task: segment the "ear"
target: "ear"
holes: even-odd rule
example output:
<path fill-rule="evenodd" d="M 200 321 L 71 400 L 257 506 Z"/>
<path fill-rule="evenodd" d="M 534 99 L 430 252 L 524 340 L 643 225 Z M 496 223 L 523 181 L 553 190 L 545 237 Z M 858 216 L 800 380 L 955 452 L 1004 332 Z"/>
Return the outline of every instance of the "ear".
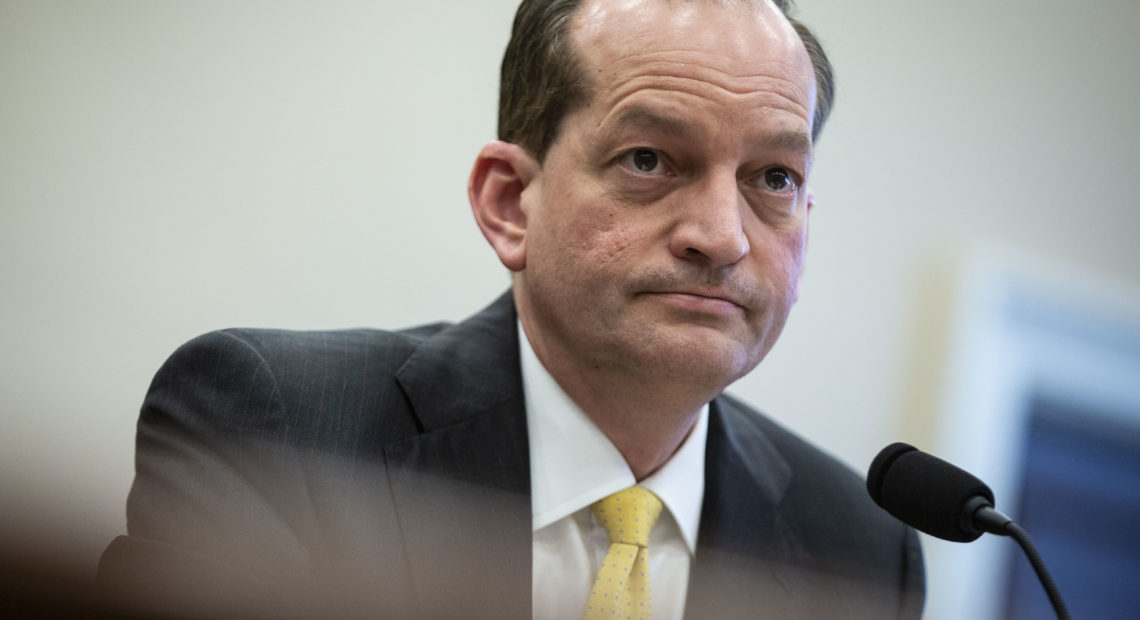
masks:
<path fill-rule="evenodd" d="M 527 218 L 522 203 L 523 192 L 539 175 L 541 168 L 536 159 L 521 146 L 501 141 L 493 141 L 484 146 L 477 157 L 470 175 L 468 186 L 469 201 L 478 226 L 495 251 L 503 265 L 513 272 L 524 270 L 526 263 L 526 244 Z"/>
<path fill-rule="evenodd" d="M 809 187 L 806 191 L 806 203 L 803 226 L 804 227 L 803 234 L 804 235 L 802 253 L 806 254 L 810 233 L 809 223 L 811 211 L 816 199 L 813 191 Z M 794 301 L 798 301 L 800 293 L 800 287 L 803 275 L 803 265 L 797 279 L 794 294 Z"/>

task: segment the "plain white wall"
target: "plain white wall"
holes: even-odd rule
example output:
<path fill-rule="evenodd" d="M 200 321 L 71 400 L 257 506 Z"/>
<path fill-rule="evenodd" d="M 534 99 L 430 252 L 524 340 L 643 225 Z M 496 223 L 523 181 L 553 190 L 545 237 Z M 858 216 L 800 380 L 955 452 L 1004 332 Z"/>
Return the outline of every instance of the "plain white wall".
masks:
<path fill-rule="evenodd" d="M 399 327 L 437 319 L 460 319 L 490 301 L 509 281 L 470 219 L 465 193 L 467 170 L 480 144 L 494 137 L 498 65 L 516 0 L 384 2 L 212 1 L 0 1 L 0 503 L 0 533 L 36 548 L 65 548 L 91 568 L 104 543 L 124 528 L 123 503 L 132 477 L 134 418 L 152 374 L 176 345 L 203 331 L 234 325 L 315 328 L 360 326 Z M 1138 175 L 1140 156 L 1140 3 L 1124 0 L 1084 3 L 1026 0 L 952 2 L 801 0 L 800 16 L 818 31 L 840 75 L 837 107 L 817 150 L 809 259 L 802 296 L 779 346 L 735 391 L 861 470 L 889 440 L 932 441 L 955 264 L 975 246 L 996 246 L 1043 258 L 1133 291 L 1140 290 Z"/>
<path fill-rule="evenodd" d="M 460 319 L 505 289 L 508 280 L 473 225 L 466 204 L 466 174 L 478 148 L 495 134 L 498 61 L 509 33 L 514 0 L 495 2 L 171 2 L 7 2 L 0 4 L 0 237 L 3 327 L 0 378 L 3 430 L 0 434 L 0 531 L 17 543 L 69 550 L 93 565 L 101 547 L 126 525 L 123 504 L 133 473 L 133 430 L 142 396 L 156 368 L 177 345 L 202 331 L 235 325 L 315 328 L 371 325 L 394 327 L 443 318 Z"/>

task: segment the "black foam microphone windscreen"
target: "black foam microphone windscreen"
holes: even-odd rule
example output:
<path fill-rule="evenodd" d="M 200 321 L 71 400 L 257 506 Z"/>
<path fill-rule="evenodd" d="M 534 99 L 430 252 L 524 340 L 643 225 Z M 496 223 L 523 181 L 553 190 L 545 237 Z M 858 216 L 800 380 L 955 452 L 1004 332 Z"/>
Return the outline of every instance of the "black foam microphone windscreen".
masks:
<path fill-rule="evenodd" d="M 943 460 L 920 451 L 906 443 L 894 443 L 883 449 L 870 465 L 867 481 L 868 491 L 875 502 L 898 519 L 919 530 L 940 538 L 957 542 L 970 542 L 978 538 L 984 531 L 973 526 L 970 514 L 963 514 L 969 501 L 977 496 L 982 496 L 991 506 L 994 501 L 993 493 L 983 482 L 971 474 Z"/>

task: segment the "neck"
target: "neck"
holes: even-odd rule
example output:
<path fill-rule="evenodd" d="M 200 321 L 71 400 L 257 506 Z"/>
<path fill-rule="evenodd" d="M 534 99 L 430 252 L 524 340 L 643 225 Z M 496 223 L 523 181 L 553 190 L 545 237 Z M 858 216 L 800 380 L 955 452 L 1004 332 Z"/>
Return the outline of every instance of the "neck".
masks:
<path fill-rule="evenodd" d="M 582 408 L 619 451 L 639 482 L 654 473 L 672 458 L 694 427 L 700 412 L 700 407 L 667 421 L 663 417 L 649 412 L 639 415 L 631 415 L 629 410 L 614 412 L 603 411 L 596 407 Z"/>
<path fill-rule="evenodd" d="M 545 346 L 540 335 L 531 331 L 524 320 L 523 325 L 536 356 L 562 389 L 582 410 L 620 452 L 638 481 L 649 476 L 670 460 L 692 430 L 703 408 L 721 389 L 698 386 L 640 368 L 602 368 L 590 365 L 577 364 L 571 359 Z"/>
<path fill-rule="evenodd" d="M 643 376 L 627 377 L 610 374 L 600 378 L 565 372 L 555 378 L 567 393 L 583 410 L 620 452 L 639 482 L 656 471 L 670 459 L 687 437 L 695 424 L 702 408 L 713 396 L 689 394 L 673 385 L 645 381 Z"/>

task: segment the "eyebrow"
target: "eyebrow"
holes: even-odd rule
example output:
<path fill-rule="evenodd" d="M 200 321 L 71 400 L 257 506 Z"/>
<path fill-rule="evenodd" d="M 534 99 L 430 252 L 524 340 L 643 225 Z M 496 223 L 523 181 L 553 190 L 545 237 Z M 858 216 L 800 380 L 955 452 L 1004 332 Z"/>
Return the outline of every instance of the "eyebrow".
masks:
<path fill-rule="evenodd" d="M 686 138 L 692 137 L 693 131 L 689 125 L 676 118 L 662 114 L 650 108 L 638 105 L 623 108 L 611 125 L 615 131 L 630 127 L 654 130 L 676 135 Z"/>
<path fill-rule="evenodd" d="M 661 113 L 651 108 L 640 105 L 633 105 L 622 110 L 610 125 L 615 133 L 625 128 L 632 127 L 658 131 L 686 139 L 695 138 L 692 127 L 678 118 Z M 808 133 L 795 130 L 782 130 L 765 134 L 753 143 L 764 150 L 777 150 L 810 157 L 813 152 L 813 141 Z"/>
<path fill-rule="evenodd" d="M 813 143 L 809 134 L 803 132 L 792 130 L 785 130 L 765 135 L 759 142 L 760 145 L 768 149 L 785 151 L 810 156 L 813 151 Z"/>

